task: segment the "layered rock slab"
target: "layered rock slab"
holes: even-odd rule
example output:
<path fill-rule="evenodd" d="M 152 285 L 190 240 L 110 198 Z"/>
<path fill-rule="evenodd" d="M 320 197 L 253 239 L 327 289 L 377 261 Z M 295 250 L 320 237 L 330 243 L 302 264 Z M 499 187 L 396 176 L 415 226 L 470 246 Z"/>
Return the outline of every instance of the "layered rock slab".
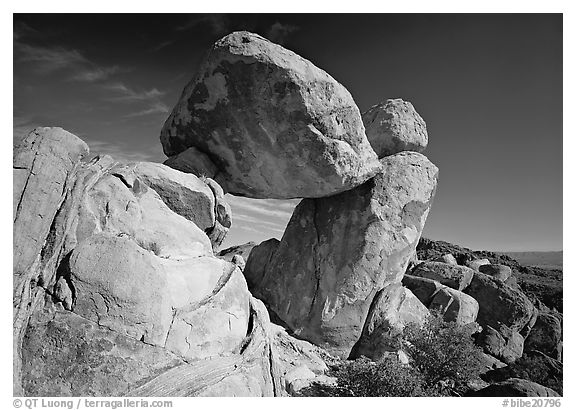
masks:
<path fill-rule="evenodd" d="M 264 251 L 258 259 L 266 262 L 265 271 L 253 268 L 252 259 L 260 254 L 255 247 L 246 263 L 245 276 L 252 292 L 266 303 L 268 307 L 300 337 L 310 341 L 341 357 L 347 357 L 360 336 L 373 299 L 377 292 L 392 284 L 400 282 L 420 237 L 436 188 L 438 169 L 420 153 L 404 152 L 382 159 L 383 172 L 356 189 L 335 196 L 318 199 L 305 199 L 297 206 L 277 248 Z"/>
<path fill-rule="evenodd" d="M 255 198 L 315 198 L 331 195 L 354 188 L 376 174 L 380 168 L 377 158 L 366 137 L 360 113 L 350 93 L 328 74 L 300 56 L 255 34 L 244 32 L 235 32 L 216 42 L 203 62 L 195 78 L 185 88 L 180 99 L 164 125 L 160 138 L 166 155 L 173 158 L 166 163 L 181 170 L 201 173 L 219 182 L 227 192 Z"/>

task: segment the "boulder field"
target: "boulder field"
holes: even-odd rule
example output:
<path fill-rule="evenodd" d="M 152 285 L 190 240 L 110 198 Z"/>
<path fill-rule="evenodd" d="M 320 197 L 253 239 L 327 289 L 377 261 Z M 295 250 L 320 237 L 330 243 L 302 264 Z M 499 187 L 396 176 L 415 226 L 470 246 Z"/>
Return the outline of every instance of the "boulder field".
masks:
<path fill-rule="evenodd" d="M 235 31 L 215 43 L 164 124 L 159 139 L 168 158 L 163 164 L 147 162 L 119 162 L 108 156 L 90 156 L 87 143 L 61 128 L 39 127 L 15 143 L 13 155 L 13 392 L 19 396 L 289 396 L 314 383 L 334 384 L 329 368 L 336 361 L 366 356 L 375 360 L 398 356 L 407 365 L 411 360 L 394 342 L 407 324 L 422 324 L 431 313 L 477 330 L 473 338 L 483 349 L 487 372 L 497 369 L 510 376 L 490 386 L 482 384 L 475 393 L 554 396 L 555 392 L 505 369 L 536 351 L 556 374 L 561 373 L 562 321 L 556 312 L 540 312 L 514 281 L 511 268 L 490 260 L 474 260 L 438 250 L 419 261 L 417 251 L 438 183 L 439 169 L 422 153 L 429 142 L 425 123 L 410 102 L 390 98 L 361 114 L 347 88 L 308 60 L 253 33 Z M 301 198 L 280 241 L 275 238 L 219 250 L 234 221 L 226 192 L 254 198 Z"/>

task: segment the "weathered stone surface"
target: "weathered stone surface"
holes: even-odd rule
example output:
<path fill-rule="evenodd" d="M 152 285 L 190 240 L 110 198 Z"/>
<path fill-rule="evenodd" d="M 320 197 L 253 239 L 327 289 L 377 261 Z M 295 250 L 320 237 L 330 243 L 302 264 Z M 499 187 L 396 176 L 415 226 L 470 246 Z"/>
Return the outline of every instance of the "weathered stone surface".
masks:
<path fill-rule="evenodd" d="M 207 231 L 208 235 L 216 251 L 218 249 L 224 240 L 226 235 L 232 224 L 232 213 L 230 205 L 227 202 L 224 197 L 224 193 L 222 187 L 215 181 L 209 178 L 205 178 L 204 181 L 212 191 L 215 199 L 215 222 L 213 227 Z"/>
<path fill-rule="evenodd" d="M 161 164 L 146 162 L 139 162 L 133 166 L 134 172 L 139 179 L 159 194 L 165 204 L 174 212 L 195 223 L 198 227 L 204 231 L 210 228 L 214 225 L 215 217 L 215 199 L 212 191 L 207 184 L 194 175 L 186 174 Z"/>
<path fill-rule="evenodd" d="M 60 397 L 65 396 L 121 396 L 129 390 L 172 367 L 182 364 L 182 360 L 164 349 L 146 344 L 136 339 L 110 330 L 71 312 L 56 310 L 49 314 L 35 315 L 27 329 L 22 344 L 23 376 L 22 384 L 26 396 Z"/>
<path fill-rule="evenodd" d="M 508 364 L 512 363 L 522 356 L 524 347 L 524 338 L 517 332 L 502 324 L 497 330 L 487 324 L 477 339 L 477 344 L 483 347 L 484 351 Z"/>
<path fill-rule="evenodd" d="M 422 118 L 416 111 L 410 102 L 399 99 L 389 99 L 371 107 L 369 110 L 362 114 L 362 118 L 368 139 L 379 158 L 386 156 L 395 154 L 402 151 L 410 151 L 423 152 L 427 146 L 428 140 L 428 136 L 425 122 Z"/>
<path fill-rule="evenodd" d="M 253 327 L 240 350 L 227 357 L 219 357 L 201 360 L 174 367 L 128 392 L 127 396 L 156 397 L 165 397 L 214 396 L 218 397 L 247 396 L 278 396 L 283 395 L 278 367 L 276 363 L 274 350 L 272 346 L 273 336 L 268 315 L 264 305 L 258 300 L 250 297 L 250 305 Z"/>
<path fill-rule="evenodd" d="M 253 247 L 249 254 L 244 271 L 244 275 L 247 281 L 249 289 L 253 290 L 259 288 L 270 263 L 280 243 L 280 241 L 275 238 L 271 238 Z"/>
<path fill-rule="evenodd" d="M 214 358 L 176 367 L 131 391 L 128 396 L 284 396 L 289 392 L 295 392 L 315 381 L 327 381 L 324 374 L 328 368 L 323 358 L 328 355 L 317 347 L 288 335 L 281 327 L 271 324 L 266 309 L 260 300 L 250 298 L 250 305 L 252 316 L 253 328 L 247 338 L 241 351 L 226 358 Z"/>
<path fill-rule="evenodd" d="M 234 256 L 238 255 L 242 257 L 247 262 L 249 255 L 254 247 L 257 245 L 256 243 L 251 241 L 241 245 L 236 245 L 219 251 L 216 256 L 223 259 L 231 262 Z"/>
<path fill-rule="evenodd" d="M 232 263 L 238 267 L 241 271 L 244 271 L 246 264 L 245 260 L 244 259 L 241 255 L 234 255 L 232 258 Z"/>
<path fill-rule="evenodd" d="M 295 338 L 289 335 L 282 327 L 272 324 L 271 328 L 274 336 L 273 341 L 273 347 L 276 354 L 275 358 L 283 389 L 289 394 L 293 395 L 303 388 L 310 386 L 314 382 L 330 383 L 334 381 L 327 377 L 325 374 L 329 370 L 325 360 L 334 360 L 327 353 L 318 347 L 307 342 Z"/>
<path fill-rule="evenodd" d="M 439 262 L 425 261 L 415 267 L 411 273 L 413 275 L 435 280 L 446 286 L 450 287 L 456 290 L 464 290 L 470 283 L 474 275 L 474 271 L 467 267 Z"/>
<path fill-rule="evenodd" d="M 563 395 L 563 366 L 561 362 L 552 358 L 537 350 L 525 351 L 522 357 L 514 363 L 510 365 L 492 370 L 483 375 L 484 379 L 491 383 L 501 382 L 510 378 L 533 378 L 533 381 L 546 387 L 550 388 L 561 395 Z"/>
<path fill-rule="evenodd" d="M 460 325 L 464 325 L 475 321 L 478 313 L 479 307 L 478 302 L 472 297 L 462 292 L 446 287 L 445 288 L 438 290 L 434 296 L 428 308 L 431 311 L 435 310 L 441 313 L 445 321 L 453 321 Z"/>
<path fill-rule="evenodd" d="M 540 312 L 534 325 L 527 337 L 524 345 L 526 350 L 538 350 L 551 357 L 557 360 L 562 360 L 563 341 L 562 340 L 562 327 L 560 319 L 555 314 Z"/>
<path fill-rule="evenodd" d="M 227 192 L 258 198 L 313 198 L 327 196 L 354 188 L 376 174 L 380 168 L 377 158 L 366 137 L 360 113 L 350 93 L 329 75 L 298 55 L 255 34 L 244 32 L 235 32 L 217 41 L 208 54 L 195 78 L 186 86 L 180 99 L 164 125 L 160 136 L 166 156 L 180 155 L 169 164 L 183 170 L 189 157 L 196 162 L 189 167 L 197 174 L 202 173 L 220 183 Z M 194 153 L 180 154 L 191 147 L 197 148 Z M 206 170 L 197 169 L 205 163 L 209 163 Z M 216 173 L 210 161 L 218 168 Z M 203 158 L 198 162 L 199 151 Z"/>
<path fill-rule="evenodd" d="M 172 367 L 190 361 L 218 359 L 222 360 L 246 350 L 246 336 L 251 337 L 256 326 L 250 307 L 250 295 L 243 275 L 235 265 L 213 256 L 212 243 L 197 223 L 208 230 L 212 219 L 225 224 L 230 215 L 218 199 L 223 197 L 210 184 L 160 165 L 141 163 L 121 165 L 108 156 L 98 157 L 87 163 L 79 161 L 85 151 L 80 140 L 60 130 L 66 138 L 53 138 L 51 128 L 31 136 L 31 146 L 22 148 L 22 156 L 15 154 L 15 166 L 24 169 L 29 153 L 40 147 L 43 153 L 35 153 L 37 165 L 46 159 L 43 170 L 57 169 L 68 174 L 46 174 L 42 186 L 54 189 L 53 182 L 58 182 L 58 201 L 51 199 L 52 210 L 45 214 L 47 227 L 33 264 L 26 273 L 29 277 L 26 289 L 27 301 L 14 298 L 15 312 L 14 339 L 15 343 L 14 392 L 19 395 L 121 395 Z M 231 393 L 237 393 L 244 389 L 256 389 L 267 394 L 265 378 L 272 378 L 271 372 L 252 373 L 243 373 Z M 19 203 L 19 213 L 38 209 L 35 194 Z M 69 139 L 81 148 L 80 152 L 66 151 Z M 28 227 L 15 225 L 15 239 L 19 237 Z M 258 356 L 270 366 L 270 360 L 261 351 Z M 106 355 L 102 355 L 97 344 L 106 344 Z M 77 367 L 66 363 L 78 359 Z M 24 191 L 33 184 L 21 184 Z M 42 378 L 51 380 L 40 386 Z"/>
<path fill-rule="evenodd" d="M 411 323 L 422 324 L 429 314 L 428 309 L 413 295 L 411 291 L 400 284 L 392 284 L 377 294 L 369 311 L 360 340 L 354 347 L 350 356 L 354 358 L 365 356 L 374 360 L 380 359 L 384 353 L 398 350 L 397 341 L 398 336 L 406 325 Z"/>
<path fill-rule="evenodd" d="M 219 172 L 218 168 L 206 154 L 194 147 L 190 147 L 178 154 L 169 157 L 163 164 L 177 170 L 187 173 L 193 174 L 199 177 L 204 177 L 215 178 Z"/>
<path fill-rule="evenodd" d="M 74 287 L 76 296 L 73 311 L 86 318 L 110 329 L 156 346 L 162 346 L 188 360 L 227 354 L 239 346 L 247 331 L 249 316 L 247 287 L 241 273 L 231 264 L 212 257 L 172 260 L 158 257 L 125 236 L 113 237 L 101 234 L 92 236 L 79 244 L 70 257 L 70 280 Z"/>
<path fill-rule="evenodd" d="M 482 365 L 483 365 L 484 369 L 480 374 L 484 374 L 490 371 L 497 369 L 503 368 L 507 366 L 506 363 L 505 363 L 490 355 L 483 352 L 480 356 Z"/>
<path fill-rule="evenodd" d="M 402 279 L 402 284 L 407 288 L 426 306 L 427 306 L 431 303 L 433 298 L 437 291 L 445 287 L 437 281 L 431 279 L 405 274 Z"/>
<path fill-rule="evenodd" d="M 391 284 L 400 282 L 420 237 L 435 191 L 438 169 L 419 153 L 404 152 L 382 159 L 384 172 L 358 188 L 332 197 L 317 199 L 305 199 L 296 208 L 279 245 L 263 273 L 252 274 L 252 267 L 257 248 L 253 248 L 245 271 L 251 291 L 260 298 L 300 337 L 310 341 L 341 357 L 346 357 L 360 336 L 369 308 L 376 293 Z"/>
<path fill-rule="evenodd" d="M 511 268 L 505 265 L 497 264 L 488 264 L 486 265 L 480 265 L 478 268 L 479 271 L 483 273 L 505 282 L 509 279 L 512 273 Z"/>
<path fill-rule="evenodd" d="M 511 378 L 507 380 L 499 383 L 493 384 L 483 389 L 471 393 L 470 396 L 487 397 L 559 397 L 558 393 L 537 383 L 522 379 L 515 378 Z"/>
<path fill-rule="evenodd" d="M 523 329 L 531 327 L 532 320 L 534 320 L 537 312 L 534 306 L 527 297 L 520 291 L 505 284 L 499 280 L 479 272 L 476 272 L 469 287 L 464 291 L 478 301 L 479 305 L 479 311 L 477 319 L 478 323 L 483 326 L 489 325 L 496 329 L 502 324 L 507 326 L 516 331 L 523 333 Z"/>
<path fill-rule="evenodd" d="M 88 153 L 88 147 L 82 140 L 60 128 L 41 127 L 34 130 L 23 139 L 18 141 L 13 152 L 13 347 L 13 361 L 14 395 L 23 395 L 21 383 L 21 361 L 20 346 L 30 316 L 39 300 L 38 284 L 53 278 L 46 278 L 43 274 L 44 267 L 50 259 L 55 238 L 51 236 L 51 228 L 55 225 L 67 193 L 73 183 L 75 173 L 81 161 Z"/>
<path fill-rule="evenodd" d="M 485 265 L 489 265 L 491 262 L 487 259 L 474 259 L 476 260 L 471 260 L 466 262 L 466 266 L 470 267 L 470 268 L 475 270 L 478 271 L 480 266 Z"/>
<path fill-rule="evenodd" d="M 434 259 L 432 261 L 436 262 L 440 262 L 452 265 L 458 265 L 458 263 L 456 259 L 452 254 L 448 253 L 449 254 L 445 254 Z"/>

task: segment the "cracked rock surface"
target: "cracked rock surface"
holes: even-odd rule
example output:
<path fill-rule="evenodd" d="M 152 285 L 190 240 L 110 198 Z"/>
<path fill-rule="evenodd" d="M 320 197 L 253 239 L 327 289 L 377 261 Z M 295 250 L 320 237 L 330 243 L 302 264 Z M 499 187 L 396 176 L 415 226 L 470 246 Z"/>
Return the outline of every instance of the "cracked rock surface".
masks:
<path fill-rule="evenodd" d="M 166 155 L 172 157 L 165 162 L 171 167 L 215 179 L 227 192 L 254 198 L 313 198 L 331 195 L 354 188 L 376 174 L 381 166 L 366 136 L 360 113 L 350 93 L 331 76 L 300 56 L 255 34 L 247 32 L 234 32 L 216 42 L 207 55 L 196 76 L 185 88 L 179 101 L 165 123 L 160 138 Z"/>
<path fill-rule="evenodd" d="M 29 396 L 117 396 L 148 389 L 168 395 L 285 395 L 285 384 L 275 362 L 274 334 L 263 304 L 251 296 L 241 270 L 235 264 L 216 257 L 213 251 L 230 225 L 230 213 L 218 185 L 158 164 L 144 163 L 121 164 L 106 156 L 84 161 L 89 149 L 80 139 L 59 128 L 38 128 L 15 149 L 14 302 L 14 394 Z M 183 370 L 192 371 L 194 377 L 161 391 L 162 381 Z M 216 221 L 222 225 L 217 241 L 210 240 Z"/>
<path fill-rule="evenodd" d="M 300 337 L 326 349 L 331 353 L 345 358 L 359 339 L 372 302 L 377 292 L 392 284 L 400 283 L 410 259 L 414 253 L 434 196 L 439 171 L 424 155 L 414 152 L 403 152 L 383 159 L 381 173 L 358 188 L 334 196 L 317 199 L 304 199 L 296 208 L 281 241 L 277 246 L 272 242 L 253 249 L 248 259 L 244 273 L 253 294 L 262 299 L 273 312 Z M 261 263 L 254 263 L 252 258 L 257 258 Z"/>

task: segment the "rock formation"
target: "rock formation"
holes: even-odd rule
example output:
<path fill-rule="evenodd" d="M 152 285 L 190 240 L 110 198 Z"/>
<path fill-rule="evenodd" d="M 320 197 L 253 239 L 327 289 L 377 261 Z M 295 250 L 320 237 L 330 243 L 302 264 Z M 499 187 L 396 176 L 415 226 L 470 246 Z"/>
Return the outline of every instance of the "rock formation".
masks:
<path fill-rule="evenodd" d="M 299 336 L 327 349 L 340 357 L 347 357 L 360 336 L 375 295 L 387 286 L 401 282 L 409 260 L 414 253 L 435 193 L 438 169 L 422 155 L 412 152 L 403 152 L 382 159 L 383 172 L 359 187 L 331 197 L 303 200 L 296 208 L 281 241 L 273 254 L 254 248 L 248 260 L 245 272 L 250 288 L 254 295 L 264 300 L 268 307 Z M 252 262 L 260 254 L 259 263 Z M 267 259 L 266 268 L 261 269 Z"/>
<path fill-rule="evenodd" d="M 428 136 L 425 122 L 422 118 L 415 110 L 411 103 L 400 99 L 389 99 L 386 101 L 373 106 L 369 110 L 362 114 L 362 119 L 366 130 L 366 134 L 371 145 L 379 158 L 405 151 L 423 152 L 427 146 L 428 140 Z"/>
<path fill-rule="evenodd" d="M 162 130 L 161 139 L 165 154 L 171 158 L 167 164 L 180 170 L 202 174 L 219 182 L 227 192 L 255 198 L 274 198 L 323 197 L 351 189 L 363 183 L 379 171 L 379 162 L 366 137 L 360 113 L 350 93 L 328 74 L 300 56 L 255 34 L 244 32 L 235 32 L 217 41 L 208 54 L 195 78 L 188 84 Z"/>
<path fill-rule="evenodd" d="M 524 292 L 517 261 L 488 252 L 478 252 L 420 238 L 437 187 L 438 169 L 421 153 L 429 142 L 425 124 L 410 103 L 395 98 L 375 106 L 361 116 L 349 92 L 329 75 L 296 54 L 251 33 L 237 31 L 216 42 L 204 60 L 196 78 L 188 84 L 161 131 L 161 141 L 168 158 L 164 164 L 145 162 L 121 163 L 106 155 L 89 159 L 89 148 L 81 139 L 59 128 L 37 128 L 14 147 L 13 236 L 13 356 L 14 396 L 294 396 L 308 386 L 335 386 L 329 369 L 338 361 L 365 356 L 374 360 L 391 358 L 415 369 L 412 358 L 399 349 L 398 337 L 408 324 L 423 324 L 431 313 L 469 329 L 482 352 L 483 380 L 472 381 L 468 387 L 480 395 L 556 396 L 561 389 L 562 315 Z M 224 192 L 259 198 L 302 198 L 281 238 L 219 250 L 234 219 Z M 528 381 L 523 363 L 537 363 L 542 379 Z"/>
<path fill-rule="evenodd" d="M 470 283 L 474 275 L 474 271 L 468 267 L 438 262 L 433 262 L 425 261 L 416 266 L 411 272 L 411 275 L 436 280 L 444 285 L 460 291 L 465 289 Z"/>
<path fill-rule="evenodd" d="M 80 139 L 59 128 L 39 128 L 32 132 L 14 151 L 15 186 L 14 261 L 14 393 L 18 395 L 45 396 L 93 395 L 100 396 L 134 394 L 184 395 L 286 395 L 282 373 L 276 368 L 274 343 L 289 343 L 292 337 L 274 332 L 265 307 L 249 293 L 245 279 L 237 265 L 215 257 L 209 235 L 217 222 L 226 226 L 230 212 L 213 180 L 207 182 L 159 164 L 141 163 L 121 164 L 106 156 L 87 161 L 88 147 Z M 291 351 L 294 360 L 301 360 L 299 351 Z M 314 369 L 320 376 L 323 371 L 316 362 Z M 171 382 L 185 374 L 186 381 Z"/>

